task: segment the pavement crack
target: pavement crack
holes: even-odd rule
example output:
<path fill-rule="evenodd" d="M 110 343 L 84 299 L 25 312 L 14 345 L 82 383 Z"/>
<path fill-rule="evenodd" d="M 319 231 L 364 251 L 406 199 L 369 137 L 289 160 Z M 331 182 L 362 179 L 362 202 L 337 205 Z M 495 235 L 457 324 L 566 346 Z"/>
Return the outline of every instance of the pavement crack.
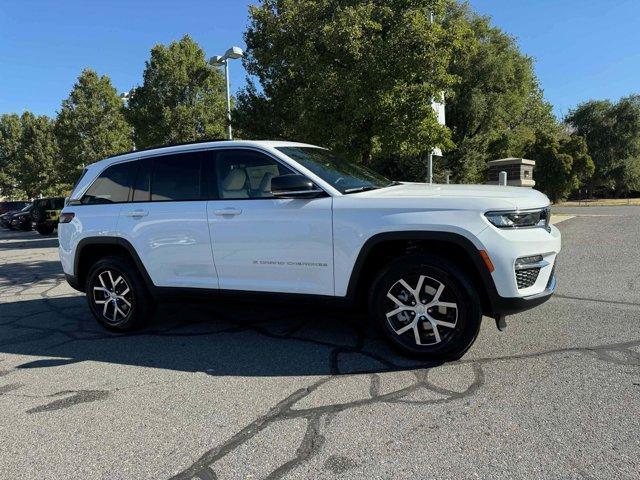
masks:
<path fill-rule="evenodd" d="M 47 404 L 37 407 L 32 408 L 26 411 L 27 414 L 39 413 L 64 409 L 83 403 L 93 402 L 102 400 L 109 396 L 110 392 L 103 390 L 80 390 L 76 391 L 64 391 L 56 393 L 53 396 L 63 395 L 73 393 L 71 396 L 61 399 L 55 400 Z"/>
<path fill-rule="evenodd" d="M 582 301 L 587 301 L 597 303 L 617 305 L 636 306 L 640 307 L 640 303 L 634 302 L 616 300 L 612 300 L 595 298 L 564 295 L 556 293 L 552 298 L 557 298 Z"/>

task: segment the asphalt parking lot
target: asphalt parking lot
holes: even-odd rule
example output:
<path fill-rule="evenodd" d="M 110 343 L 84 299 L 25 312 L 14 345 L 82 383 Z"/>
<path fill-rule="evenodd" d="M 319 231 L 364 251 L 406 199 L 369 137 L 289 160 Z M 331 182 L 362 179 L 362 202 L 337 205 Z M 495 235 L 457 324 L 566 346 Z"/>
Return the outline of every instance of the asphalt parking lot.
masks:
<path fill-rule="evenodd" d="M 443 365 L 424 365 L 401 358 L 365 327 L 361 318 L 351 313 L 303 306 L 288 307 L 228 302 L 222 304 L 166 305 L 159 309 L 155 323 L 142 332 L 118 337 L 99 328 L 90 316 L 83 297 L 66 285 L 57 258 L 57 239 L 32 232 L 0 232 L 0 478 L 83 479 L 345 478 L 640 479 L 640 207 L 592 208 L 557 210 L 575 216 L 559 224 L 564 244 L 558 267 L 559 294 L 538 309 L 509 318 L 507 332 L 498 332 L 493 321 L 485 321 L 478 341 L 461 361 Z"/>

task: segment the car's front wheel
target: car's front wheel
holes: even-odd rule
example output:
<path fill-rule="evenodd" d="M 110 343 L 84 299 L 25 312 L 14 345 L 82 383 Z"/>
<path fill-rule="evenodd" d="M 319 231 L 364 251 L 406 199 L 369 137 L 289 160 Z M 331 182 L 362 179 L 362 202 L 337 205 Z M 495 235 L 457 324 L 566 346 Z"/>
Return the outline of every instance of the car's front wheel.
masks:
<path fill-rule="evenodd" d="M 417 254 L 400 258 L 387 265 L 380 273 L 374 282 L 369 299 L 369 309 L 386 338 L 396 347 L 407 354 L 424 359 L 441 360 L 451 360 L 459 358 L 468 350 L 477 337 L 482 317 L 481 303 L 477 292 L 469 278 L 454 264 L 438 257 L 424 254 Z"/>
<path fill-rule="evenodd" d="M 94 318 L 104 327 L 110 330 L 119 332 L 132 330 L 145 324 L 153 313 L 154 303 L 148 292 L 141 276 L 131 261 L 119 256 L 106 256 L 95 263 L 89 272 L 86 285 L 86 293 L 89 306 Z"/>

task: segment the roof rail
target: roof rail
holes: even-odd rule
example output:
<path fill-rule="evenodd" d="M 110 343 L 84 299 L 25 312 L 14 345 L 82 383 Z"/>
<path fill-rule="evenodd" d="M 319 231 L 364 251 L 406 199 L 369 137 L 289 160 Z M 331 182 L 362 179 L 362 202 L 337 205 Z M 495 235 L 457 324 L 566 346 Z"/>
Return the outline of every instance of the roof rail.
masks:
<path fill-rule="evenodd" d="M 218 138 L 214 138 L 212 139 L 207 139 L 195 141 L 182 142 L 162 145 L 147 148 L 143 149 L 139 149 L 127 151 L 117 153 L 105 158 L 108 159 L 120 156 L 129 154 L 142 152 L 164 148 L 189 145 L 194 145 L 206 143 L 228 141 L 233 141 L 228 139 Z"/>

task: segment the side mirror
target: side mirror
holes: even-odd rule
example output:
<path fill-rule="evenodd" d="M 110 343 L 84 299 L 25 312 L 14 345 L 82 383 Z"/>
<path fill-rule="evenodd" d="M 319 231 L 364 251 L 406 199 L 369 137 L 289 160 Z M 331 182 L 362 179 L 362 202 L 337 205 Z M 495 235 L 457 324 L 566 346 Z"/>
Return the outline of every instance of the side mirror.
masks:
<path fill-rule="evenodd" d="M 290 174 L 273 177 L 271 181 L 271 191 L 274 197 L 279 198 L 313 198 L 325 193 L 313 184 L 313 182 L 304 176 L 299 174 Z"/>

